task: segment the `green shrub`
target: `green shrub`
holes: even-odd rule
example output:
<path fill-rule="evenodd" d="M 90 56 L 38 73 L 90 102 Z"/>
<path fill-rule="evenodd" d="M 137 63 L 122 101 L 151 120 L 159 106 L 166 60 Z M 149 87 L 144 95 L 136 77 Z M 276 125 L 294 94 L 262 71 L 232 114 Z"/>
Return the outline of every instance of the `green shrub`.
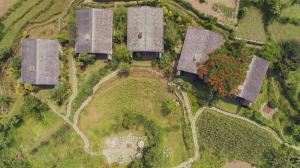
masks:
<path fill-rule="evenodd" d="M 21 111 L 22 113 L 30 116 L 32 115 L 38 120 L 42 120 L 43 118 L 43 114 L 41 113 L 47 112 L 49 109 L 49 107 L 44 103 L 39 100 L 33 96 L 32 95 L 28 95 L 24 97 L 26 98 L 25 99 L 21 109 L 22 109 Z"/>
<path fill-rule="evenodd" d="M 91 95 L 92 95 L 93 91 L 93 87 L 99 82 L 99 80 L 109 73 L 111 69 L 109 67 L 105 67 L 101 69 L 96 73 L 93 73 L 89 79 L 84 83 L 82 88 L 79 91 L 77 95 L 72 104 L 72 110 L 75 111 L 79 108 L 82 103 Z"/>
<path fill-rule="evenodd" d="M 121 62 L 130 63 L 132 59 L 132 54 L 128 49 L 126 45 L 122 44 L 118 45 L 117 44 L 114 48 L 113 57 L 115 59 L 119 62 Z"/>
<path fill-rule="evenodd" d="M 268 105 L 270 108 L 274 108 L 278 107 L 278 103 L 274 98 L 270 100 L 269 99 Z"/>
<path fill-rule="evenodd" d="M 84 66 L 89 64 L 93 64 L 95 61 L 95 54 L 81 53 L 78 55 L 78 61 L 80 62 L 80 66 Z"/>
<path fill-rule="evenodd" d="M 176 101 L 174 99 L 168 98 L 167 100 L 163 101 L 161 110 L 162 114 L 166 116 L 172 113 L 176 113 L 180 111 L 179 107 L 176 105 Z"/>
<path fill-rule="evenodd" d="M 58 105 L 62 105 L 68 98 L 71 93 L 71 89 L 70 85 L 64 84 L 60 86 L 59 86 L 53 90 L 53 92 L 51 94 L 51 99 L 55 101 Z"/>

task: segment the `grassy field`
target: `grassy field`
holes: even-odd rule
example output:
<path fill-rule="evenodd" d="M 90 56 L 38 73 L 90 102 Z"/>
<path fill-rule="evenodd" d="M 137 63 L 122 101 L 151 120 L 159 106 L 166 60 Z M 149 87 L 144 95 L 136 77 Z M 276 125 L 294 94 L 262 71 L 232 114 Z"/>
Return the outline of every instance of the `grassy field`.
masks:
<path fill-rule="evenodd" d="M 104 166 L 104 162 L 102 156 L 91 156 L 85 153 L 82 148 L 83 144 L 79 136 L 69 127 L 65 126 L 53 134 L 51 138 L 47 141 L 42 144 L 33 152 L 29 155 L 27 159 L 28 159 L 33 168 L 48 167 L 52 167 L 75 168 L 79 168 L 86 167 L 95 168 L 100 166 Z"/>
<path fill-rule="evenodd" d="M 262 12 L 258 9 L 254 7 L 251 7 L 247 10 L 249 10 L 246 15 L 246 16 L 239 20 L 237 32 L 237 37 L 252 40 L 264 41 L 266 40 L 266 36 L 264 28 L 263 17 Z"/>
<path fill-rule="evenodd" d="M 268 27 L 268 28 L 271 34 L 271 37 L 278 42 L 292 40 L 300 41 L 300 26 L 296 26 L 291 24 L 288 24 L 284 25 L 275 21 Z"/>
<path fill-rule="evenodd" d="M 205 111 L 200 117 L 198 125 L 200 141 L 200 145 L 207 149 L 211 149 L 216 152 L 220 153 L 224 153 L 227 158 L 247 161 L 247 162 L 255 164 L 259 164 L 261 161 L 264 153 L 273 148 L 278 146 L 279 144 L 271 135 L 271 134 L 267 132 L 252 124 L 244 122 L 244 121 L 226 116 L 212 111 Z"/>
<path fill-rule="evenodd" d="M 286 85 L 287 85 L 289 89 L 288 88 L 288 92 L 290 95 L 292 99 L 293 97 L 294 102 L 299 102 L 297 103 L 299 108 L 300 108 L 300 70 L 298 71 L 294 71 L 289 73 L 288 79 L 286 81 Z"/>
<path fill-rule="evenodd" d="M 281 16 L 286 17 L 296 18 L 300 19 L 300 11 L 299 13 L 300 9 L 300 4 L 296 4 L 292 6 L 284 9 L 283 10 L 281 14 Z"/>
<path fill-rule="evenodd" d="M 106 61 L 104 60 L 96 60 L 94 64 L 88 65 L 84 71 L 79 69 L 78 67 L 78 88 L 80 89 L 84 83 L 85 82 L 91 77 L 91 75 L 95 73 L 100 69 L 104 67 L 105 67 L 106 63 Z"/>
<path fill-rule="evenodd" d="M 94 149 L 102 149 L 106 148 L 105 143 L 106 138 L 124 134 L 124 130 L 121 127 L 121 117 L 124 112 L 132 112 L 142 114 L 155 121 L 160 127 L 168 129 L 166 128 L 180 127 L 181 121 L 181 112 L 175 113 L 168 116 L 163 116 L 161 113 L 161 108 L 162 102 L 168 98 L 175 98 L 172 94 L 168 92 L 168 88 L 166 82 L 159 73 L 147 68 L 138 68 L 136 67 L 131 70 L 129 77 L 117 77 L 105 83 L 101 86 L 91 102 L 84 110 L 81 114 L 79 123 L 79 127 L 83 130 L 92 141 L 92 145 Z M 173 129 L 165 134 L 165 142 L 164 146 L 170 150 L 171 152 L 170 164 L 173 166 L 187 158 L 187 153 L 185 150 L 185 146 L 183 142 L 180 129 Z M 142 130 L 139 129 L 137 134 L 142 135 Z M 170 139 L 177 143 L 170 143 Z"/>

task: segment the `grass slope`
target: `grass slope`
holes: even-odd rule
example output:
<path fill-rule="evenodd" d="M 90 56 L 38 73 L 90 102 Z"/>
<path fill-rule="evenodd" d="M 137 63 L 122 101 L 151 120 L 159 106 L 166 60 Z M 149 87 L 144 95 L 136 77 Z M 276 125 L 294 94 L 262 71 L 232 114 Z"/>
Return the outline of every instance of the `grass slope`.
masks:
<path fill-rule="evenodd" d="M 95 168 L 103 164 L 103 158 L 99 156 L 95 156 L 93 157 L 85 153 L 82 148 L 83 144 L 79 136 L 69 127 L 65 126 L 59 130 L 52 136 L 50 140 L 43 143 L 27 158 L 31 164 L 33 168 L 48 167 L 52 167 L 75 168 L 79 168 L 86 167 Z"/>
<path fill-rule="evenodd" d="M 246 16 L 239 20 L 237 32 L 237 37 L 244 38 L 250 40 L 266 41 L 266 36 L 264 28 L 263 17 L 262 12 L 258 9 L 254 7 L 249 7 Z"/>
<path fill-rule="evenodd" d="M 106 138 L 123 135 L 126 135 L 130 132 L 140 136 L 144 134 L 143 129 L 132 130 L 126 131 L 121 128 L 122 116 L 123 112 L 130 112 L 142 114 L 148 118 L 155 121 L 159 126 L 166 130 L 166 134 L 164 134 L 164 147 L 170 151 L 171 153 L 169 166 L 174 166 L 179 163 L 188 158 L 183 139 L 180 127 L 181 123 L 181 113 L 175 113 L 168 116 L 163 116 L 161 113 L 161 106 L 163 101 L 170 97 L 175 97 L 170 93 L 168 92 L 168 88 L 166 83 L 161 76 L 152 71 L 147 68 L 136 68 L 138 67 L 132 69 L 132 71 L 128 77 L 123 77 L 121 78 L 117 77 L 105 83 L 101 86 L 91 102 L 84 110 L 81 114 L 79 123 L 79 127 L 85 132 L 87 136 L 91 139 L 94 150 L 102 149 L 106 148 L 105 142 Z"/>
<path fill-rule="evenodd" d="M 228 158 L 232 159 L 243 160 L 255 164 L 259 164 L 263 156 L 263 153 L 278 145 L 277 141 L 272 137 L 270 133 L 262 130 L 258 127 L 254 125 L 238 119 L 228 117 L 222 114 L 217 113 L 213 111 L 205 111 L 200 117 L 198 125 L 200 141 L 201 145 L 205 148 L 208 148 L 218 152 L 222 152 L 227 155 Z"/>

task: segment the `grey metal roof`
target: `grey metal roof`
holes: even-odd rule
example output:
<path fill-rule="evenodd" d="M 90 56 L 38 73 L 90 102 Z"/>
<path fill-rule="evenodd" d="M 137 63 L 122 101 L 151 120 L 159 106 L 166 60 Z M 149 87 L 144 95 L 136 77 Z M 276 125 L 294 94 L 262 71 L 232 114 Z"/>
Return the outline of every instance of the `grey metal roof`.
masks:
<path fill-rule="evenodd" d="M 221 46 L 224 42 L 224 40 L 222 36 L 218 34 L 208 30 L 200 28 L 189 28 L 187 31 L 183 47 L 182 49 L 180 58 L 178 63 L 177 70 L 197 74 L 199 64 L 202 64 L 206 62 L 209 58 L 209 54 L 210 54 L 221 47 Z"/>
<path fill-rule="evenodd" d="M 91 8 L 87 9 L 78 10 L 76 14 L 77 24 L 77 35 L 75 48 L 77 53 L 87 52 L 88 53 L 111 54 L 112 54 L 112 42 L 113 20 L 113 14 L 112 10 L 104 9 L 98 9 Z"/>
<path fill-rule="evenodd" d="M 135 52 L 164 52 L 163 36 L 164 32 L 163 19 L 163 12 L 162 8 L 159 8 L 144 6 L 142 7 L 134 7 L 128 8 L 127 19 L 127 45 L 129 50 Z"/>
<path fill-rule="evenodd" d="M 270 63 L 260 57 L 254 56 L 250 65 L 249 68 L 246 79 L 242 87 L 239 97 L 243 98 L 249 101 L 254 102 L 257 98 L 259 94 L 264 79 Z"/>
<path fill-rule="evenodd" d="M 24 39 L 22 42 L 22 52 L 21 75 L 21 83 L 29 83 L 39 85 L 56 85 L 58 84 L 60 64 L 59 57 L 60 49 L 60 45 L 58 41 L 53 40 L 31 39 Z"/>

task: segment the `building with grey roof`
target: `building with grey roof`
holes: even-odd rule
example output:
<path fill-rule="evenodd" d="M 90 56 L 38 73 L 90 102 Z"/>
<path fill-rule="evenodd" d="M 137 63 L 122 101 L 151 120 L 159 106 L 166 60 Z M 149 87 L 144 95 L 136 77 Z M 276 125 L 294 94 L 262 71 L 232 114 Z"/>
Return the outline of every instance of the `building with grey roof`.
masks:
<path fill-rule="evenodd" d="M 24 39 L 22 42 L 22 48 L 21 77 L 21 83 L 28 83 L 36 85 L 59 85 L 59 78 L 60 64 L 59 57 L 61 49 L 59 42 L 54 40 L 30 39 Z"/>
<path fill-rule="evenodd" d="M 142 6 L 144 7 L 134 7 L 128 8 L 127 19 L 127 43 L 128 49 L 132 52 L 138 52 L 146 54 L 149 53 L 156 53 L 160 56 L 164 51 L 163 36 L 164 36 L 163 15 L 163 9 L 154 7 Z"/>
<path fill-rule="evenodd" d="M 186 33 L 185 39 L 178 64 L 177 69 L 177 75 L 180 75 L 182 71 L 187 72 L 193 74 L 197 74 L 199 65 L 204 63 L 209 59 L 209 55 L 221 47 L 221 46 L 224 42 L 224 40 L 222 36 L 218 34 L 208 30 L 201 28 L 189 28 Z"/>
<path fill-rule="evenodd" d="M 239 101 L 242 105 L 249 106 L 250 106 L 252 102 L 255 102 L 258 96 L 263 83 L 263 81 L 267 72 L 269 66 L 269 62 L 259 57 L 255 56 L 254 56 L 250 65 L 249 66 L 249 70 L 248 70 L 246 79 L 241 87 L 239 95 L 238 94 Z"/>
<path fill-rule="evenodd" d="M 87 8 L 89 9 L 84 9 L 77 11 L 76 15 L 77 33 L 75 49 L 76 49 L 76 53 L 85 53 L 104 54 L 108 55 L 108 59 L 111 59 L 112 51 L 112 44 L 113 22 L 113 14 L 112 10 L 106 9 L 101 9 Z"/>

